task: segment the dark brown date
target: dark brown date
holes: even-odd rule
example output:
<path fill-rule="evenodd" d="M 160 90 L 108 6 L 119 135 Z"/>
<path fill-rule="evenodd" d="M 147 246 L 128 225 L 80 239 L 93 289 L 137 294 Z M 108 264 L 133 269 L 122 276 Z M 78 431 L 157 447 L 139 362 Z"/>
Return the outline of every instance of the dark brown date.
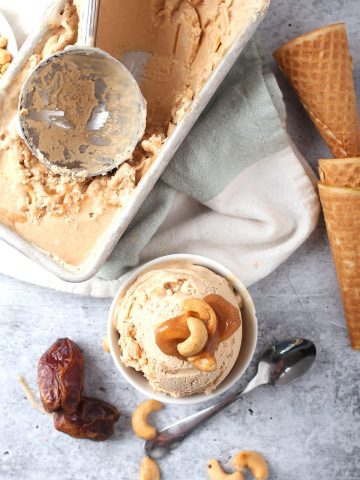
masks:
<path fill-rule="evenodd" d="M 54 425 L 57 430 L 79 439 L 87 439 L 99 441 L 103 441 L 111 437 L 114 432 L 114 425 L 117 421 L 119 417 L 117 409 L 113 406 L 104 401 L 98 399 L 87 397 L 83 397 L 76 412 L 72 413 L 65 413 L 62 409 L 54 413 Z"/>
<path fill-rule="evenodd" d="M 61 338 L 56 341 L 42 356 L 39 361 L 38 368 L 38 381 L 41 400 L 46 411 L 51 413 L 61 408 L 64 412 L 71 413 L 76 410 L 80 402 L 83 391 L 84 379 L 84 358 L 80 349 L 76 343 L 67 338 Z"/>

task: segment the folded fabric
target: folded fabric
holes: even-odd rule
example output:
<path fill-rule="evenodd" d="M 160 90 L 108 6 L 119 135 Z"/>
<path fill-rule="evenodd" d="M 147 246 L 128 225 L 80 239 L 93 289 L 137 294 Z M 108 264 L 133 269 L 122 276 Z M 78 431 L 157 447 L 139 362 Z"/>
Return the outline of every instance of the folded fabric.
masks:
<path fill-rule="evenodd" d="M 211 257 L 227 265 L 248 285 L 270 273 L 303 243 L 315 227 L 319 212 L 319 205 L 314 185 L 315 176 L 289 140 L 284 127 L 285 110 L 280 91 L 273 75 L 265 64 L 255 42 L 251 41 L 179 149 L 175 156 L 111 255 L 97 277 L 81 284 L 69 284 L 59 280 L 8 246 L 0 243 L 0 255 L 6 260 L 0 266 L 0 271 L 27 281 L 70 292 L 98 296 L 112 296 L 122 279 L 122 275 L 140 262 L 169 253 L 195 253 Z"/>

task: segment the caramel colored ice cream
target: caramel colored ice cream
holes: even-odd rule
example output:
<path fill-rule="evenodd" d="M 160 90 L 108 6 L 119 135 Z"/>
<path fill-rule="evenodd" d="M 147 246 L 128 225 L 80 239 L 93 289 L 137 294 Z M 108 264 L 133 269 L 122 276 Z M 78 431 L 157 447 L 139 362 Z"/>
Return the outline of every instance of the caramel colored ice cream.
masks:
<path fill-rule="evenodd" d="M 177 263 L 166 264 L 144 273 L 133 283 L 119 300 L 114 312 L 114 319 L 120 336 L 119 341 L 122 363 L 143 373 L 154 390 L 164 392 L 174 397 L 178 397 L 201 393 L 210 393 L 224 380 L 232 368 L 239 354 L 242 337 L 242 328 L 239 301 L 229 283 L 223 278 L 206 268 L 186 263 Z M 238 313 L 239 322 L 235 331 L 224 341 L 219 342 L 214 353 L 217 368 L 212 371 L 201 371 L 190 362 L 180 356 L 166 354 L 159 348 L 156 333 L 164 322 L 184 314 L 184 302 L 194 298 L 205 299 L 211 296 L 218 296 Z"/>
<path fill-rule="evenodd" d="M 148 105 L 147 128 L 131 159 L 110 174 L 81 181 L 50 173 L 31 153 L 17 133 L 16 128 L 17 105 L 20 88 L 29 70 L 49 55 L 76 42 L 79 18 L 76 5 L 69 0 L 62 12 L 52 22 L 48 33 L 16 79 L 0 90 L 0 221 L 37 246 L 68 265 L 75 266 L 84 262 L 102 239 L 110 224 L 129 200 L 166 140 L 188 109 L 192 101 L 237 35 L 241 34 L 256 11 L 266 4 L 267 0 L 104 0 L 100 2 L 99 24 L 96 45 L 119 59 L 129 52 L 140 51 L 148 53 L 149 57 L 139 85 Z"/>

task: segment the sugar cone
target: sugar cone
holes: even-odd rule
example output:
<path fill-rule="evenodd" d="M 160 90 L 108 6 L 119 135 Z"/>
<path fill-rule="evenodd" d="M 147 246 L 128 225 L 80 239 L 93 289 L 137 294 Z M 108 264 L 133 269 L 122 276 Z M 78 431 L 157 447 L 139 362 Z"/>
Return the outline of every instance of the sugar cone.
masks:
<path fill-rule="evenodd" d="M 332 159 L 319 159 L 319 173 L 321 182 L 327 185 L 341 187 L 351 187 L 360 188 L 360 157 L 353 157 L 355 158 Z"/>
<path fill-rule="evenodd" d="M 315 30 L 292 40 L 275 51 L 273 55 L 280 68 L 299 96 L 302 103 L 324 140 L 331 150 L 335 158 L 360 156 L 360 133 L 359 118 L 357 113 L 353 79 L 352 74 L 352 62 L 349 52 L 346 30 L 343 22 Z"/>
<path fill-rule="evenodd" d="M 335 265 L 341 293 L 348 330 L 352 347 L 355 349 L 360 349 L 360 246 L 359 242 L 360 234 L 360 189 L 352 188 L 343 188 L 326 185 L 319 181 L 319 193 L 324 213 L 327 230 Z"/>

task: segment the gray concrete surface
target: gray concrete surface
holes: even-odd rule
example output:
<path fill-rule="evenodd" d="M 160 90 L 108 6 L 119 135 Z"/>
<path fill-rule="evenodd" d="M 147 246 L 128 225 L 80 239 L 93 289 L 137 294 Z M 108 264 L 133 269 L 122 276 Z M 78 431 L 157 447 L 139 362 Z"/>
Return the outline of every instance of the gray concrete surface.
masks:
<path fill-rule="evenodd" d="M 138 465 L 142 455 L 142 443 L 132 435 L 129 425 L 129 417 L 134 407 L 142 398 L 118 376 L 110 356 L 101 349 L 110 301 L 76 297 L 32 286 L 0 275 L 0 480 L 75 480 L 130 480 L 138 478 Z M 257 449 L 267 457 L 270 468 L 270 480 L 360 480 L 360 353 L 353 352 L 349 347 L 333 265 L 322 220 L 312 237 L 284 264 L 271 275 L 251 288 L 258 314 L 260 329 L 258 351 L 277 338 L 300 335 L 314 339 L 318 348 L 318 359 L 311 372 L 296 384 L 278 389 L 268 387 L 251 393 L 238 403 L 229 408 L 160 463 L 163 480 L 206 480 L 206 461 L 214 456 L 226 464 L 233 453 L 240 449 Z M 117 404 L 121 414 L 114 439 L 104 443 L 77 441 L 54 431 L 51 419 L 32 409 L 20 390 L 16 377 L 18 373 L 24 374 L 31 385 L 36 385 L 36 369 L 39 356 L 58 336 L 68 336 L 78 341 L 84 350 L 87 364 L 86 391 Z M 360 18 L 360 2 L 356 0 L 323 0 L 313 1 L 273 0 L 269 13 L 260 29 L 268 56 L 281 43 L 307 30 L 342 19 L 347 23 L 354 62 L 357 91 L 360 83 L 360 36 L 358 25 Z M 288 126 L 292 138 L 314 168 L 318 157 L 329 155 L 291 90 L 277 72 L 289 113 Z M 169 406 L 157 418 L 158 426 L 164 425 L 194 411 L 194 407 Z M 254 370 L 252 366 L 244 379 L 249 378 Z"/>

